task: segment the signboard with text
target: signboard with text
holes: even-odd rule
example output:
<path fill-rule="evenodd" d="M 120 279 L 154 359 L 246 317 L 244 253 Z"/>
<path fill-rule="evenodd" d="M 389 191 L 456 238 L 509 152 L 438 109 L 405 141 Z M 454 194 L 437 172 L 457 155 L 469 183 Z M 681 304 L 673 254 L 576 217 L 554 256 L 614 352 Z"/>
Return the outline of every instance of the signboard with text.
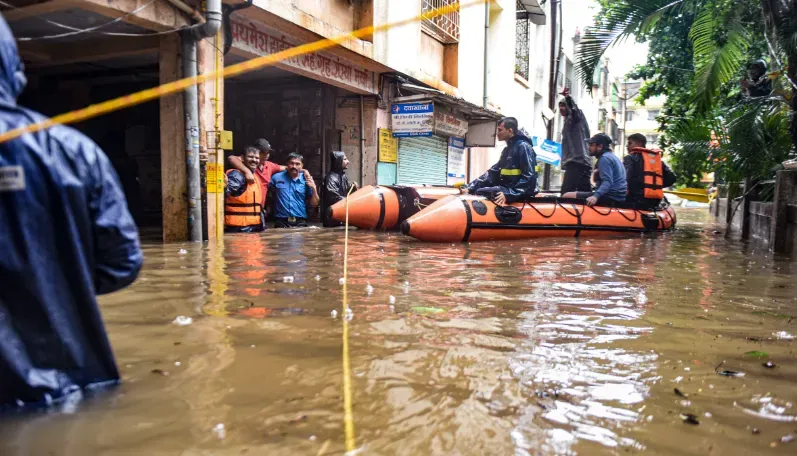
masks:
<path fill-rule="evenodd" d="M 465 142 L 464 138 L 451 136 L 449 137 L 448 150 L 447 181 L 447 185 L 453 185 L 460 182 L 464 182 L 466 177 L 466 168 L 467 164 L 465 158 Z"/>
<path fill-rule="evenodd" d="M 532 138 L 533 148 L 537 156 L 537 160 L 557 167 L 561 166 L 562 148 L 562 144 L 554 141 L 533 136 Z"/>
<path fill-rule="evenodd" d="M 455 116 L 455 115 L 447 113 L 438 110 L 434 112 L 435 122 L 435 133 L 444 136 L 451 136 L 462 137 L 464 138 L 468 131 L 468 122 Z"/>
<path fill-rule="evenodd" d="M 405 137 L 432 136 L 434 129 L 434 106 L 432 102 L 420 102 L 416 103 L 406 103 L 394 104 L 391 109 L 392 117 L 392 131 L 393 137 Z"/>
<path fill-rule="evenodd" d="M 390 129 L 380 128 L 378 131 L 378 136 L 379 140 L 378 145 L 378 162 L 397 163 L 397 140 L 394 138 Z"/>
<path fill-rule="evenodd" d="M 321 52 L 312 52 L 288 58 L 277 62 L 277 66 L 283 66 L 312 78 L 318 79 L 340 87 L 366 93 L 376 93 L 374 73 L 352 62 L 333 55 Z M 258 22 L 247 19 L 243 22 L 231 20 L 232 47 L 259 56 L 275 54 L 300 45 L 305 42 Z"/>

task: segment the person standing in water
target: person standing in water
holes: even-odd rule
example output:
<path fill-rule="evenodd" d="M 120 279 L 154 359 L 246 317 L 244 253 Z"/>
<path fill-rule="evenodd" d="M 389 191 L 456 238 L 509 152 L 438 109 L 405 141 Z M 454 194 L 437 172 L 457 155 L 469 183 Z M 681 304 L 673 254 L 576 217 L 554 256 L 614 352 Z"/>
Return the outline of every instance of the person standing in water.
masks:
<path fill-rule="evenodd" d="M 346 170 L 350 162 L 343 151 L 333 151 L 331 154 L 332 162 L 331 171 L 324 177 L 322 191 L 322 203 L 321 211 L 324 227 L 332 227 L 341 226 L 341 223 L 331 219 L 327 213 L 328 208 L 345 198 L 348 194 L 350 189 L 357 190 L 358 186 L 357 183 L 350 183 L 346 174 Z"/>
<path fill-rule="evenodd" d="M 0 143 L 0 285 L 0 410 L 55 404 L 101 387 L 117 384 L 120 378 L 95 295 L 110 293 L 125 288 L 137 278 L 143 261 L 137 228 L 130 213 L 117 175 L 105 153 L 91 140 L 72 128 L 56 125 L 41 131 Z M 16 100 L 25 87 L 26 80 L 15 40 L 4 18 L 0 16 L 0 130 L 5 132 L 47 120 L 44 116 L 18 105 Z"/>
<path fill-rule="evenodd" d="M 227 184 L 225 188 L 225 232 L 238 233 L 262 232 L 265 228 L 265 223 L 263 211 L 265 196 L 260 176 L 257 172 L 260 162 L 260 151 L 255 147 L 246 147 L 243 155 L 244 163 L 253 175 L 255 180 L 250 183 L 242 172 L 237 169 L 227 170 Z"/>

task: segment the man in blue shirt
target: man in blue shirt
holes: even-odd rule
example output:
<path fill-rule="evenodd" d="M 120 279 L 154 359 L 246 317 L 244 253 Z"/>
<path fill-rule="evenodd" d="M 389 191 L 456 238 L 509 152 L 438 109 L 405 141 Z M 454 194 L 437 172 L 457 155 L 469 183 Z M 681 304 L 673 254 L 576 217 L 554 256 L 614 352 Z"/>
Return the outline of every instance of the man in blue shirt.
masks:
<path fill-rule="evenodd" d="M 563 194 L 563 198 L 571 198 L 586 199 L 587 206 L 612 206 L 617 202 L 625 202 L 627 191 L 626 173 L 624 166 L 618 157 L 614 155 L 611 149 L 612 141 L 608 134 L 598 133 L 588 140 L 590 156 L 599 158 L 596 165 L 596 181 L 597 189 L 593 192 L 571 192 Z"/>
<path fill-rule="evenodd" d="M 269 184 L 267 207 L 273 208 L 275 219 L 275 228 L 307 227 L 307 202 L 312 207 L 317 207 L 319 203 L 319 196 L 313 178 L 309 173 L 303 172 L 303 157 L 297 153 L 292 153 L 288 156 L 286 170 L 273 175 Z"/>

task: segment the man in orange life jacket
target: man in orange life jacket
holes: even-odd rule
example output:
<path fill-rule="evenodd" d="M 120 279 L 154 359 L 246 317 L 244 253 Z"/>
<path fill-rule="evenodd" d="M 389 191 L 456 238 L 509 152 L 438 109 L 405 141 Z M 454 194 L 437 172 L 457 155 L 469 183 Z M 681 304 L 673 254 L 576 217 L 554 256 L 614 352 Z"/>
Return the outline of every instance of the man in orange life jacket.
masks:
<path fill-rule="evenodd" d="M 627 176 L 628 190 L 628 196 L 627 201 L 635 204 L 640 207 L 651 208 L 659 205 L 664 197 L 663 189 L 674 184 L 677 178 L 675 174 L 662 160 L 662 152 L 657 149 L 646 149 L 646 137 L 638 132 L 629 136 L 627 140 L 627 154 L 623 161 Z"/>
<path fill-rule="evenodd" d="M 245 174 L 236 169 L 227 171 L 227 184 L 225 190 L 225 232 L 244 233 L 259 232 L 265 230 L 265 225 L 262 212 L 265 197 L 260 177 L 256 172 L 260 162 L 260 152 L 256 147 L 246 147 L 243 157 L 243 161 L 247 168 L 252 171 L 255 178 L 254 182 L 248 183 Z"/>

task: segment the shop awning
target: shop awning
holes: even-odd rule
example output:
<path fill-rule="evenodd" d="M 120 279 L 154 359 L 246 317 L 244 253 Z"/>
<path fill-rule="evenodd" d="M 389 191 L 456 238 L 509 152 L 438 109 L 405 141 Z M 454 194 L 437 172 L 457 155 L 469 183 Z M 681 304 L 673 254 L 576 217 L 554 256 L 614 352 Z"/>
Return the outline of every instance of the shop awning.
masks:
<path fill-rule="evenodd" d="M 519 19 L 527 19 L 537 25 L 544 25 L 546 22 L 546 16 L 543 8 L 540 4 L 540 0 L 518 0 L 516 14 Z"/>
<path fill-rule="evenodd" d="M 437 102 L 452 108 L 462 114 L 469 123 L 476 123 L 482 121 L 496 121 L 502 119 L 504 116 L 496 112 L 472 103 L 460 98 L 454 97 L 436 89 L 408 83 L 403 83 L 399 86 L 402 94 L 411 93 L 412 95 L 396 98 L 392 101 L 399 102 L 406 102 L 428 100 Z"/>

